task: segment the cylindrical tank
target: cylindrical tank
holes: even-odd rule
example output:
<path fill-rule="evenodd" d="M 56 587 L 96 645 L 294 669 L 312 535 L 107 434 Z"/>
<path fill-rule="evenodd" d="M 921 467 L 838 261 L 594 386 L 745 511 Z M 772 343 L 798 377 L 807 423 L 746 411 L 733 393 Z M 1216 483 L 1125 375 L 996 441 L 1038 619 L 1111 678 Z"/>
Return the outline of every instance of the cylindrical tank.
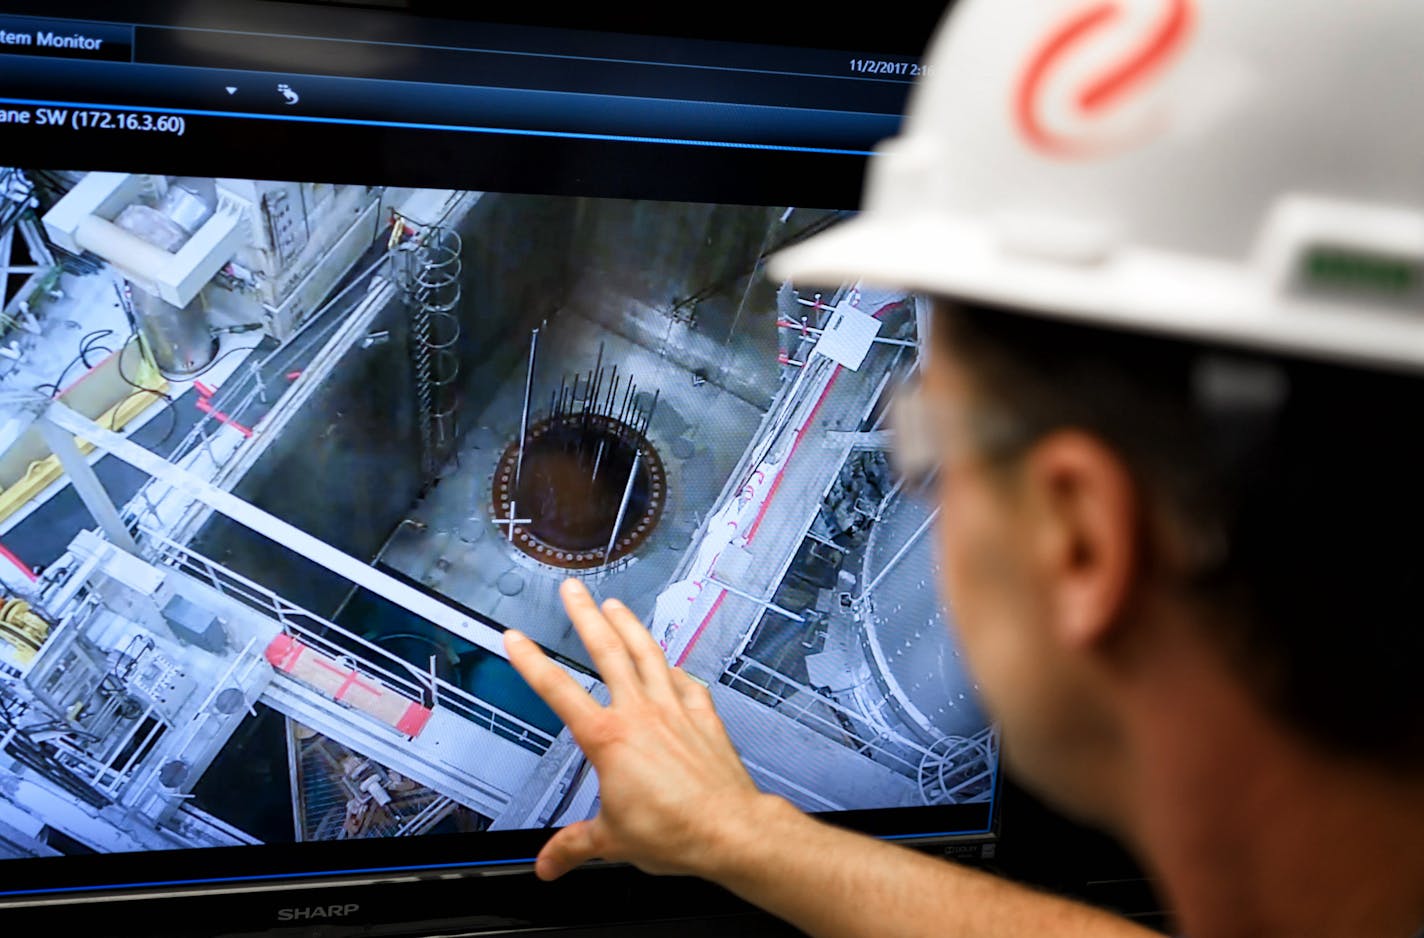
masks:
<path fill-rule="evenodd" d="M 180 379 L 193 375 L 213 361 L 218 345 L 212 334 L 200 296 L 181 309 L 135 286 L 131 291 L 140 334 L 150 355 L 161 372 L 167 377 Z M 116 225 L 169 253 L 176 253 L 216 211 L 217 197 L 214 180 L 191 177 L 181 177 L 172 181 L 156 206 L 131 205 L 116 218 Z"/>
<path fill-rule="evenodd" d="M 988 722 L 975 696 L 975 688 L 965 666 L 953 632 L 953 625 L 938 589 L 940 575 L 933 527 L 886 572 L 865 604 L 861 642 L 871 665 L 872 678 L 890 712 L 927 747 L 946 736 L 969 736 L 986 726 Z M 928 517 L 929 508 L 913 498 L 893 498 L 872 528 L 864 559 L 863 583 L 868 583 L 881 573 Z"/>
<path fill-rule="evenodd" d="M 139 332 L 145 347 L 161 372 L 169 378 L 181 379 L 195 374 L 213 361 L 218 345 L 203 309 L 201 294 L 185 307 L 179 308 L 135 286 L 131 290 Z"/>

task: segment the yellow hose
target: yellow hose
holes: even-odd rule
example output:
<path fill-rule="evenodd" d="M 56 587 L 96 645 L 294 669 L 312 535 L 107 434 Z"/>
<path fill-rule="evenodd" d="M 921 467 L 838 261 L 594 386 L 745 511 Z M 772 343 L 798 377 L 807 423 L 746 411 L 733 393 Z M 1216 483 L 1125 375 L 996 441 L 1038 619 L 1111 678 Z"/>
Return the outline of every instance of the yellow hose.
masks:
<path fill-rule="evenodd" d="M 16 656 L 21 663 L 28 663 L 36 654 L 48 635 L 49 624 L 33 612 L 26 601 L 16 598 L 10 598 L 0 601 L 0 641 L 10 645 L 15 649 Z"/>

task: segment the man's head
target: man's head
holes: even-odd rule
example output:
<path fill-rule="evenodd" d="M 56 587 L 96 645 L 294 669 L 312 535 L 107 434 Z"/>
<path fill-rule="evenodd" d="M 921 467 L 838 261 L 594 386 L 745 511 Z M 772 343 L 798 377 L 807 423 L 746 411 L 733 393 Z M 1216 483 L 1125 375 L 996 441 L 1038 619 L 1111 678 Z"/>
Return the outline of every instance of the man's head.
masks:
<path fill-rule="evenodd" d="M 1424 656 L 1424 630 L 1418 623 L 1419 539 L 1424 537 L 1424 446 L 1410 428 L 1424 404 L 1424 381 L 1275 359 L 942 302 L 937 312 L 924 389 L 945 443 L 940 526 L 947 584 L 969 659 L 991 709 L 1004 724 L 1007 755 L 1028 777 L 1080 812 L 1111 822 L 1121 760 L 1133 757 L 1124 735 L 1135 682 L 1156 679 L 1192 659 L 1204 679 L 1185 686 L 1176 704 L 1185 709 L 1208 680 L 1220 680 L 1286 738 L 1387 771 L 1419 771 L 1424 760 L 1424 708 L 1419 705 L 1415 672 Z"/>
<path fill-rule="evenodd" d="M 1424 762 L 1424 709 L 1411 691 L 1422 631 L 1413 621 L 1414 539 L 1424 527 L 1420 448 L 1410 431 L 1424 396 L 1424 199 L 1416 165 L 1424 128 L 1411 104 L 1424 89 L 1424 6 L 1408 0 L 1380 0 L 1366 15 L 1332 0 L 1275 5 L 1216 0 L 967 0 L 956 5 L 931 46 L 901 132 L 876 150 L 860 216 L 777 255 L 772 275 L 811 283 L 866 282 L 1027 312 L 1023 317 L 981 309 L 943 310 L 926 381 L 948 412 L 942 546 L 966 646 L 991 707 L 1004 719 L 1007 755 L 1087 812 L 1107 813 L 1076 793 L 1110 788 L 1129 720 L 1153 691 L 1186 698 L 1213 690 L 1313 746 L 1381 766 Z"/>

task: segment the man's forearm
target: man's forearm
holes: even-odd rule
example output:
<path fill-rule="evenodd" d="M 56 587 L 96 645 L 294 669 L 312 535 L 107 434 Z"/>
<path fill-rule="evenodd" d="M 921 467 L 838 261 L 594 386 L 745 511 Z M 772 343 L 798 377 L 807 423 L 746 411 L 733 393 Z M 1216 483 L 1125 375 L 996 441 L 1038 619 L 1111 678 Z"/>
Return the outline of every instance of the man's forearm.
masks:
<path fill-rule="evenodd" d="M 980 872 L 826 825 L 806 816 L 781 799 L 761 795 L 742 818 L 728 819 L 726 840 L 710 853 L 714 865 L 702 874 L 818 938 L 871 938 L 929 936 L 936 938 L 1021 938 L 1025 936 L 1100 936 L 1138 938 L 1154 934 L 1120 918 L 1077 903 L 1049 896 Z"/>

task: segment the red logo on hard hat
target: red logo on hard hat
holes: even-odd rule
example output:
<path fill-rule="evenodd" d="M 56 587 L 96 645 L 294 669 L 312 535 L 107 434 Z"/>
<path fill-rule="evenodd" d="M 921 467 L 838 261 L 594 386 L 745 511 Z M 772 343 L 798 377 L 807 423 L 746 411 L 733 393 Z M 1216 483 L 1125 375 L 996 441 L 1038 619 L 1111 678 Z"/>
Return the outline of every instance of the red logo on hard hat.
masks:
<path fill-rule="evenodd" d="M 1051 32 L 1033 53 L 1015 91 L 1015 112 L 1020 129 L 1034 147 L 1059 158 L 1089 156 L 1126 141 L 1122 133 L 1105 137 L 1082 128 L 1054 128 L 1048 113 L 1051 104 L 1059 104 L 1059 123 L 1085 124 L 1099 122 L 1127 101 L 1134 91 L 1143 88 L 1184 45 L 1194 18 L 1193 0 L 1166 0 L 1166 14 L 1148 28 L 1144 37 L 1114 54 L 1108 64 L 1075 68 L 1075 53 L 1086 53 L 1096 39 L 1110 45 L 1115 25 L 1122 26 L 1128 12 L 1121 2 L 1097 2 L 1083 8 Z M 1061 74 L 1066 86 L 1051 80 Z M 1082 54 L 1076 64 L 1084 65 Z"/>

